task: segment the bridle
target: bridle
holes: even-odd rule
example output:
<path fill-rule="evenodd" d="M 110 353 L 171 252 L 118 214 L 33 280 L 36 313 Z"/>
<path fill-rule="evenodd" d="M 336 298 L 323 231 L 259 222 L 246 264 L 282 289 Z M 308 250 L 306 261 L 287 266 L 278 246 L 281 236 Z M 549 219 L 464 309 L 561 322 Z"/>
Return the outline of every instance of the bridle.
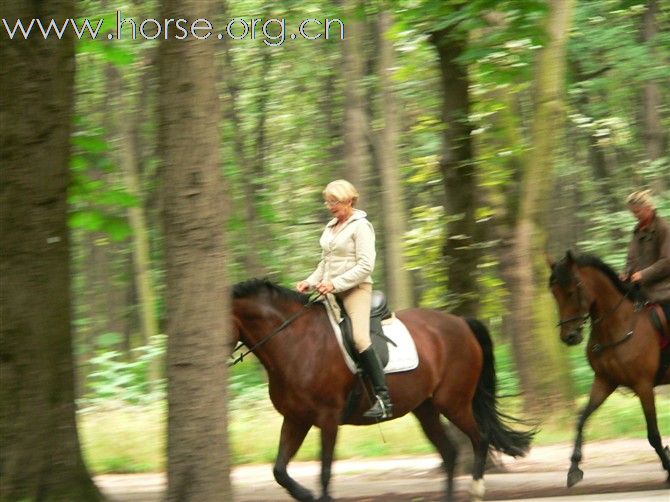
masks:
<path fill-rule="evenodd" d="M 232 366 L 243 361 L 245 357 L 267 342 L 283 330 L 315 303 L 324 295 L 321 293 L 310 298 L 307 303 L 303 305 L 301 309 L 291 316 L 283 321 L 280 325 L 246 351 L 227 363 L 228 367 Z M 246 344 L 240 340 L 233 350 L 230 357 L 232 358 L 234 354 Z"/>
<path fill-rule="evenodd" d="M 629 330 L 622 338 L 605 344 L 596 343 L 591 347 L 592 352 L 597 354 L 605 350 L 619 345 L 629 340 L 634 335 L 634 329 L 638 316 L 634 316 Z M 582 331 L 586 323 L 590 318 L 590 305 L 588 311 L 582 315 L 575 316 L 565 319 L 560 319 L 556 325 L 560 327 L 571 322 L 580 321 L 576 328 L 572 330 L 570 334 L 574 333 L 578 333 Z M 622 296 L 617 305 L 591 322 L 592 326 L 598 324 L 608 317 L 614 314 L 621 306 L 632 290 L 630 287 Z M 584 303 L 583 300 L 584 295 L 582 291 L 582 282 L 577 280 L 576 287 L 580 305 Z"/>
<path fill-rule="evenodd" d="M 580 322 L 577 327 L 571 332 L 578 332 L 582 330 L 590 317 L 590 305 L 586 313 L 565 319 L 560 319 L 557 324 L 558 327 L 562 327 L 563 325 L 577 321 L 581 321 Z M 576 282 L 576 287 L 578 298 L 578 302 L 580 306 L 584 304 L 584 295 L 582 289 L 582 284 L 581 280 Z"/>

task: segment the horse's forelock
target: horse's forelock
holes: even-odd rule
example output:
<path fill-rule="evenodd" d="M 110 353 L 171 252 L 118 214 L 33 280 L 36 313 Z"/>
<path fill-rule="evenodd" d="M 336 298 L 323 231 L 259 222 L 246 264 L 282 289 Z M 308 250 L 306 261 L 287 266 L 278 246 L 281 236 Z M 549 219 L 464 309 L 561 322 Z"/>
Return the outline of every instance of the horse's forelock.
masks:
<path fill-rule="evenodd" d="M 567 264 L 566 259 L 564 258 L 556 263 L 552 269 L 552 271 L 549 282 L 550 282 L 550 285 L 557 284 L 561 287 L 564 288 L 568 286 L 572 279 L 572 274 L 570 269 Z"/>

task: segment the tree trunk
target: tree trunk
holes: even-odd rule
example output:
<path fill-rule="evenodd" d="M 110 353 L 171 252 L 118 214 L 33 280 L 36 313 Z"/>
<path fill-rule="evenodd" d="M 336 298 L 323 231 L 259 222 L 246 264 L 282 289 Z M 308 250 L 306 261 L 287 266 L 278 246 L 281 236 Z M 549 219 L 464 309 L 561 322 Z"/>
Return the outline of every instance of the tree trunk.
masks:
<path fill-rule="evenodd" d="M 383 118 L 383 125 L 377 150 L 379 160 L 382 191 L 382 209 L 385 249 L 385 274 L 390 303 L 396 310 L 412 307 L 412 292 L 409 273 L 406 269 L 403 254 L 403 241 L 405 230 L 406 212 L 401 178 L 398 168 L 397 141 L 398 119 L 392 80 L 391 76 L 394 64 L 394 51 L 393 44 L 389 37 L 393 22 L 392 13 L 386 9 L 379 13 L 379 70 L 381 90 L 381 114 Z"/>
<path fill-rule="evenodd" d="M 167 39 L 161 42 L 159 52 L 160 97 L 159 102 L 159 144 L 163 160 L 162 187 L 166 261 L 168 397 L 168 501 L 209 501 L 232 500 L 227 432 L 227 369 L 225 364 L 228 348 L 230 299 L 227 283 L 225 243 L 225 191 L 220 163 L 218 126 L 220 122 L 215 50 L 216 44 L 212 41 Z M 183 17 L 213 19 L 216 2 L 212 0 L 163 0 L 162 19 Z"/>
<path fill-rule="evenodd" d="M 521 199 L 515 234 L 514 252 L 516 271 L 516 280 L 512 289 L 514 337 L 513 346 L 522 388 L 525 394 L 525 405 L 528 412 L 538 416 L 546 416 L 562 409 L 572 396 L 571 381 L 565 352 L 560 345 L 559 338 L 554 326 L 553 302 L 548 289 L 548 270 L 544 256 L 548 240 L 544 230 L 548 216 L 552 182 L 553 160 L 563 116 L 563 101 L 565 74 L 565 54 L 574 0 L 551 0 L 547 25 L 548 39 L 545 48 L 540 52 L 535 71 L 535 111 L 532 127 L 531 149 L 527 157 L 521 188 Z"/>
<path fill-rule="evenodd" d="M 70 238 L 68 226 L 67 188 L 70 180 L 69 163 L 75 65 L 74 41 L 68 32 L 62 40 L 34 36 L 26 40 L 2 40 L 0 67 L 1 82 L 0 105 L 0 157 L 2 165 L 0 172 L 0 247 L 2 251 L 0 263 L 0 348 L 0 473 L 0 491 L 3 500 L 78 501 L 103 500 L 84 466 L 77 432 L 76 417 L 70 279 Z M 16 19 L 41 18 L 45 26 L 52 17 L 61 25 L 65 19 L 75 17 L 74 0 L 45 2 L 3 1 L 3 15 L 12 26 Z"/>
<path fill-rule="evenodd" d="M 647 157 L 651 161 L 663 158 L 667 149 L 667 135 L 664 131 L 661 118 L 662 98 L 658 83 L 654 81 L 649 81 L 644 84 L 642 93 L 643 123 L 644 139 Z M 642 37 L 643 43 L 651 45 L 658 33 L 658 26 L 657 17 L 659 13 L 658 0 L 648 0 L 643 20 Z M 659 177 L 655 182 L 654 190 L 660 194 L 666 187 L 666 181 Z"/>
<path fill-rule="evenodd" d="M 144 209 L 144 199 L 141 187 L 139 162 L 143 155 L 138 147 L 140 140 L 138 136 L 141 129 L 135 125 L 139 115 L 133 96 L 137 94 L 130 85 L 126 85 L 122 74 L 117 74 L 118 83 L 115 87 L 118 110 L 114 131 L 116 138 L 116 153 L 127 192 L 136 197 L 138 205 L 127 209 L 128 222 L 132 230 L 132 267 L 143 346 L 149 346 L 159 332 L 153 281 L 152 277 L 149 234 Z M 150 364 L 148 377 L 150 388 L 154 388 L 154 383 L 161 377 L 160 361 L 154 360 Z"/>
<path fill-rule="evenodd" d="M 244 261 L 247 274 L 253 277 L 264 277 L 268 274 L 268 270 L 263 264 L 258 243 L 263 241 L 264 232 L 261 226 L 261 219 L 258 213 L 259 193 L 262 187 L 262 173 L 264 168 L 265 138 L 266 103 L 268 94 L 267 83 L 267 73 L 270 69 L 271 57 L 267 47 L 262 47 L 264 61 L 260 77 L 263 83 L 262 88 L 259 92 L 259 104 L 260 114 L 257 132 L 257 144 L 254 150 L 256 154 L 252 160 L 247 153 L 243 128 L 243 122 L 238 110 L 240 106 L 240 82 L 230 48 L 230 43 L 225 36 L 223 40 L 224 56 L 224 62 L 221 66 L 220 77 L 225 83 L 229 98 L 226 109 L 226 115 L 237 132 L 234 137 L 234 150 L 238 166 L 243 175 L 244 192 L 245 196 L 244 205 L 244 211 L 245 225 L 248 245 L 244 254 Z M 224 17 L 227 18 L 228 9 L 224 7 Z"/>
<path fill-rule="evenodd" d="M 365 34 L 364 21 L 358 18 L 360 0 L 346 0 L 345 5 L 348 32 L 343 42 L 344 54 L 344 61 L 343 76 L 345 84 L 345 99 L 344 122 L 344 156 L 345 160 L 344 177 L 354 184 L 360 193 L 363 204 L 368 204 L 367 189 L 367 182 L 370 175 L 370 161 L 368 149 L 367 134 L 368 127 L 363 79 L 364 75 L 364 38 Z"/>
<path fill-rule="evenodd" d="M 470 101 L 468 68 L 457 60 L 467 48 L 467 42 L 464 35 L 457 37 L 448 28 L 431 33 L 431 41 L 437 48 L 440 64 L 442 87 L 442 119 L 445 126 L 443 134 L 443 149 L 440 162 L 446 199 L 447 213 L 451 219 L 447 226 L 447 238 L 443 252 L 447 265 L 449 294 L 447 303 L 450 311 L 460 315 L 476 316 L 479 304 L 479 295 L 477 291 L 477 266 L 479 254 L 474 246 L 477 232 L 475 214 L 477 203 L 477 182 L 469 116 Z"/>

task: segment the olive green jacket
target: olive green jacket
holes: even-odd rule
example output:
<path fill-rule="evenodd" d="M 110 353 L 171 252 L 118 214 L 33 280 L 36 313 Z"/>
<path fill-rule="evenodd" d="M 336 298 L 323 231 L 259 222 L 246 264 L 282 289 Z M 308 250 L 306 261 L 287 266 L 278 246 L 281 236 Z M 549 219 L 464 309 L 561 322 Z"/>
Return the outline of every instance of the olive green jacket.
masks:
<path fill-rule="evenodd" d="M 641 230 L 638 224 L 634 230 L 628 253 L 626 271 L 628 275 L 639 271 L 641 275 L 641 290 L 651 302 L 665 302 L 670 301 L 670 224 L 657 215 L 651 223 Z"/>

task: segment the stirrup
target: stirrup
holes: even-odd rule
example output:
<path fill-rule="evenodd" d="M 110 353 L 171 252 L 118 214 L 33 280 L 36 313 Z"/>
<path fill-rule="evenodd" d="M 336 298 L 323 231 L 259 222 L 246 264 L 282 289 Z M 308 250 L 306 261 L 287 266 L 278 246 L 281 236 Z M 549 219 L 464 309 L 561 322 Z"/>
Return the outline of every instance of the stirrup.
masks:
<path fill-rule="evenodd" d="M 384 401 L 380 396 L 376 395 L 376 401 L 374 405 L 367 411 L 363 415 L 364 417 L 373 418 L 379 418 L 384 419 L 392 417 L 392 405 L 390 404 L 387 406 Z"/>

